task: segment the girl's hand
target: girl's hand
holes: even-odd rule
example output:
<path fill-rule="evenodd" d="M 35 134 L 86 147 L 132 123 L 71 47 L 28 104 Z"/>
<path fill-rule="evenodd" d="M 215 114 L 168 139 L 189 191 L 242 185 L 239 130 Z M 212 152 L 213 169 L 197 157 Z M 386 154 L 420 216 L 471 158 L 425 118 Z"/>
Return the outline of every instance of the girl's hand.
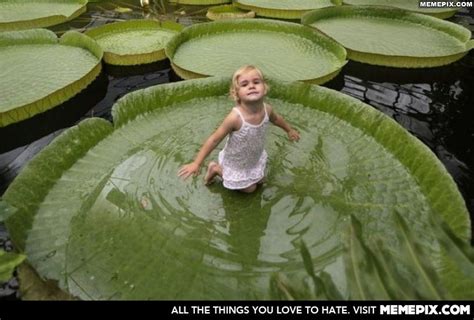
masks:
<path fill-rule="evenodd" d="M 178 172 L 178 176 L 183 178 L 184 179 L 185 179 L 192 175 L 196 176 L 199 175 L 200 167 L 199 165 L 193 162 L 189 164 L 187 164 L 185 165 L 180 168 Z"/>
<path fill-rule="evenodd" d="M 288 134 L 288 138 L 292 141 L 299 141 L 300 137 L 300 136 L 299 132 L 293 129 L 290 129 L 287 134 Z"/>

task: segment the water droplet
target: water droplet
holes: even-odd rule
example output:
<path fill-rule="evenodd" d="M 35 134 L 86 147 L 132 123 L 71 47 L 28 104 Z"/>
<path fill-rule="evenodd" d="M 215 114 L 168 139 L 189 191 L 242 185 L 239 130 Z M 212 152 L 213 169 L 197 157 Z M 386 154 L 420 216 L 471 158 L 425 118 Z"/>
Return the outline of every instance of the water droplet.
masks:
<path fill-rule="evenodd" d="M 91 281 L 95 280 L 95 276 L 91 276 L 90 279 Z"/>

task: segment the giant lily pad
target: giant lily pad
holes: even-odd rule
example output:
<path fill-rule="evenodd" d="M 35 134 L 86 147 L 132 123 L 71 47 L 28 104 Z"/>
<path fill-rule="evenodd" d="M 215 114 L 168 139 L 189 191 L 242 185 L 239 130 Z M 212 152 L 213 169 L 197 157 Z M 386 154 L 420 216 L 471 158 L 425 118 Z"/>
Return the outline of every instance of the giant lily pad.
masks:
<path fill-rule="evenodd" d="M 348 58 L 358 61 L 378 65 L 415 68 L 420 67 L 433 67 L 449 64 L 463 57 L 468 51 L 474 47 L 474 40 L 470 40 L 471 32 L 462 26 L 436 18 L 399 9 L 391 8 L 364 6 L 340 6 L 315 10 L 302 16 L 302 23 L 318 29 L 341 43 L 348 51 Z"/>
<path fill-rule="evenodd" d="M 440 18 L 445 19 L 450 17 L 456 13 L 457 9 L 447 8 L 420 8 L 419 3 L 421 1 L 405 0 L 344 0 L 342 3 L 352 5 L 380 5 L 394 7 L 411 11 L 419 13 L 431 15 Z"/>
<path fill-rule="evenodd" d="M 390 252 L 403 255 L 407 244 L 401 237 L 400 215 L 412 229 L 419 247 L 424 248 L 439 271 L 440 287 L 457 279 L 450 292 L 456 298 L 466 298 L 466 292 L 455 288 L 462 278 L 458 269 L 439 267 L 455 264 L 440 253 L 437 234 L 430 223 L 434 216 L 444 221 L 466 244 L 470 236 L 470 222 L 464 202 L 452 179 L 431 151 L 391 119 L 358 100 L 328 89 L 299 82 L 291 83 L 272 81 L 269 101 L 302 133 L 300 143 L 290 143 L 280 129 L 271 126 L 267 143 L 269 158 L 267 182 L 256 192 L 251 195 L 225 190 L 219 182 L 207 188 L 200 177 L 183 181 L 177 177 L 178 167 L 192 159 L 202 142 L 229 111 L 232 103 L 228 97 L 229 80 L 215 77 L 157 86 L 130 93 L 117 102 L 113 109 L 114 127 L 103 119 L 89 119 L 63 133 L 26 166 L 4 194 L 4 200 L 18 210 L 6 220 L 13 242 L 21 250 L 25 250 L 29 261 L 42 278 L 56 280 L 62 289 L 83 299 L 270 299 L 269 281 L 276 272 L 288 278 L 306 277 L 305 265 L 314 264 L 314 271 L 324 271 L 346 298 L 349 290 L 344 270 L 343 236 L 354 217 L 364 225 L 363 240 L 380 239 Z M 403 264 L 404 274 L 418 268 L 416 263 Z M 307 246 L 303 259 L 299 250 L 299 241 L 304 241 Z M 415 286 L 419 280 L 415 277 L 411 283 Z M 209 158 L 218 156 L 216 149 Z"/>
<path fill-rule="evenodd" d="M 62 23 L 73 19 L 86 11 L 87 0 L 0 0 L 0 31 L 9 30 L 16 30 L 51 26 Z"/>
<path fill-rule="evenodd" d="M 246 18 L 255 18 L 255 13 L 251 11 L 243 10 L 233 5 L 223 5 L 221 6 L 210 7 L 206 13 L 206 17 L 211 20 L 231 19 Z"/>
<path fill-rule="evenodd" d="M 187 79 L 215 75 L 230 75 L 239 67 L 245 64 L 254 64 L 258 66 L 269 76 L 285 79 L 309 81 L 318 83 L 322 83 L 329 80 L 335 76 L 346 62 L 344 48 L 331 39 L 307 27 L 294 23 L 256 19 L 240 19 L 231 21 L 219 21 L 194 25 L 186 28 L 169 42 L 166 48 L 166 53 L 172 63 L 173 68 L 180 77 Z"/>
<path fill-rule="evenodd" d="M 261 16 L 285 19 L 300 19 L 303 14 L 312 10 L 329 6 L 340 5 L 342 1 L 340 0 L 236 0 L 233 4 L 243 9 L 254 11 L 257 15 Z"/>
<path fill-rule="evenodd" d="M 212 5 L 228 3 L 233 2 L 230 0 L 169 0 L 170 3 L 182 4 L 189 5 Z"/>
<path fill-rule="evenodd" d="M 52 108 L 67 100 L 79 92 L 95 79 L 101 70 L 102 50 L 93 40 L 86 36 L 74 31 L 67 32 L 59 40 L 52 31 L 44 29 L 31 29 L 33 30 L 5 32 L 0 33 L 0 69 L 2 73 L 0 81 L 0 127 L 29 118 L 37 114 Z"/>
<path fill-rule="evenodd" d="M 149 63 L 166 59 L 164 48 L 167 42 L 182 29 L 181 25 L 169 21 L 163 22 L 152 20 L 130 20 L 127 21 L 108 24 L 86 31 L 87 35 L 93 38 L 97 41 L 104 51 L 104 61 L 110 64 L 117 65 L 132 65 Z"/>

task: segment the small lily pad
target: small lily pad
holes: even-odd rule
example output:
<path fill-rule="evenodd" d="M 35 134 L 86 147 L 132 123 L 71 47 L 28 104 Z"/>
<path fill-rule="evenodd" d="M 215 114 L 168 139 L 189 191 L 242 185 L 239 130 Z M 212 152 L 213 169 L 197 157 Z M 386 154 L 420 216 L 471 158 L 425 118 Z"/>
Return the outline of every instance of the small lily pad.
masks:
<path fill-rule="evenodd" d="M 471 31 L 457 24 L 429 16 L 395 8 L 368 6 L 340 6 L 315 10 L 302 16 L 302 23 L 315 28 L 331 37 L 343 45 L 348 51 L 348 55 L 350 59 L 371 64 L 395 67 L 406 67 L 410 68 L 442 66 L 458 60 L 468 53 L 474 46 L 474 40 L 471 40 Z"/>
<path fill-rule="evenodd" d="M 244 64 L 253 64 L 258 66 L 269 76 L 282 79 L 306 81 L 316 83 L 323 83 L 334 77 L 346 62 L 345 58 L 346 54 L 344 48 L 328 37 L 300 24 L 262 19 L 237 19 L 233 20 L 224 20 L 194 25 L 186 28 L 169 42 L 166 48 L 166 53 L 172 63 L 173 68 L 180 77 L 187 79 L 214 75 L 227 76 Z"/>
<path fill-rule="evenodd" d="M 164 49 L 167 42 L 182 29 L 181 25 L 170 21 L 140 20 L 128 20 L 130 21 L 119 22 L 108 24 L 86 31 L 87 35 L 95 39 L 104 51 L 104 62 L 114 65 L 133 65 L 150 63 L 166 59 Z"/>
<path fill-rule="evenodd" d="M 344 0 L 342 3 L 350 5 L 367 5 L 388 6 L 407 10 L 423 14 L 434 16 L 438 18 L 445 19 L 450 17 L 454 15 L 457 11 L 457 9 L 449 8 L 422 8 L 418 5 L 420 1 L 406 0 Z"/>
<path fill-rule="evenodd" d="M 233 5 L 223 5 L 221 6 L 217 6 L 209 8 L 207 12 L 206 17 L 211 20 L 231 19 L 242 18 L 255 18 L 255 12 L 241 9 Z"/>
<path fill-rule="evenodd" d="M 92 39 L 80 33 L 73 31 L 66 32 L 60 39 L 51 31 L 44 29 L 33 29 L 31 30 L 0 32 L 0 69 L 4 75 L 0 80 L 0 127 L 26 119 L 60 104 L 71 98 L 89 85 L 101 71 L 102 50 Z"/>
<path fill-rule="evenodd" d="M 87 0 L 0 0 L 0 31 L 11 30 L 15 30 L 46 27 L 62 23 L 73 19 L 80 15 L 86 11 Z"/>
<path fill-rule="evenodd" d="M 233 3 L 240 8 L 253 11 L 259 16 L 286 19 L 300 19 L 303 14 L 315 9 L 327 7 L 341 4 L 342 0 L 265 0 L 237 0 Z"/>

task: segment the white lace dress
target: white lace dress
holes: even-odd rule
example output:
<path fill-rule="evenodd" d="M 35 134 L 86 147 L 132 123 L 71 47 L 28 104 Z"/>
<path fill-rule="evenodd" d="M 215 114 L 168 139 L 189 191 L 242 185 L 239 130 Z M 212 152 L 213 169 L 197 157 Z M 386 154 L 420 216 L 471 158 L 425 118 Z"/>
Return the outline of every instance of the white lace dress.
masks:
<path fill-rule="evenodd" d="M 242 121 L 242 125 L 240 129 L 229 134 L 225 145 L 223 149 L 219 154 L 219 164 L 222 166 L 223 182 L 224 187 L 235 190 L 246 188 L 258 182 L 263 178 L 267 159 L 267 154 L 264 148 L 266 127 L 268 127 L 269 119 L 265 105 L 265 113 L 264 118 L 260 124 L 254 125 L 246 122 L 242 114 L 237 108 L 233 108 L 239 115 Z"/>

